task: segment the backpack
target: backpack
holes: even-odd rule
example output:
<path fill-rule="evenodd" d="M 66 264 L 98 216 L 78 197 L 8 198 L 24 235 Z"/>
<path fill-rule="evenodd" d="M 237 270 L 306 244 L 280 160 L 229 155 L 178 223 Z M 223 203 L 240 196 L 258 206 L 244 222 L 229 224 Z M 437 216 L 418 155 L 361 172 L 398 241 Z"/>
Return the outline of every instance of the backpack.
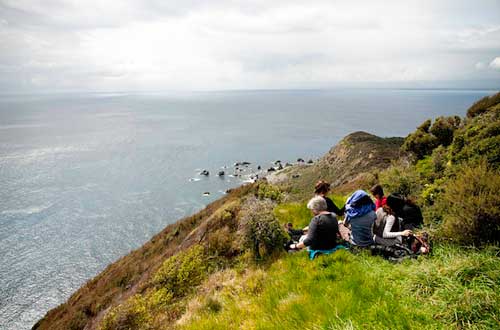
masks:
<path fill-rule="evenodd" d="M 403 245 L 397 244 L 390 246 L 376 244 L 370 247 L 372 255 L 378 255 L 392 262 L 400 262 L 406 259 L 410 259 L 412 258 L 414 259 L 418 256 L 409 249 Z"/>
<path fill-rule="evenodd" d="M 418 255 L 423 254 L 423 255 L 428 254 L 430 254 L 432 248 L 429 239 L 429 235 L 425 232 L 419 235 L 414 235 L 410 237 L 408 242 L 409 248 L 414 254 Z"/>
<path fill-rule="evenodd" d="M 423 218 L 422 213 L 419 206 L 415 205 L 416 204 L 406 202 L 402 209 L 402 219 L 403 217 L 402 224 L 404 229 L 411 229 L 421 227 L 423 224 Z"/>

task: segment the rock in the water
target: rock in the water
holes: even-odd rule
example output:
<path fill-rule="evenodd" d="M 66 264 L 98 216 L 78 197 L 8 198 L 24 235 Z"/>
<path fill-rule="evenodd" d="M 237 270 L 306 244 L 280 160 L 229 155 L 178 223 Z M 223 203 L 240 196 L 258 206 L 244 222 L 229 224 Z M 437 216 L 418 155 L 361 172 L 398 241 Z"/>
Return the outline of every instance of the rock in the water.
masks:
<path fill-rule="evenodd" d="M 223 171 L 219 171 L 218 174 L 218 176 L 224 176 L 225 174 L 225 172 Z"/>
<path fill-rule="evenodd" d="M 313 164 L 313 160 L 311 159 L 309 159 L 307 163 L 309 164 Z"/>
<path fill-rule="evenodd" d="M 299 163 L 304 163 L 305 162 L 304 159 L 300 158 L 298 158 L 297 161 Z"/>
<path fill-rule="evenodd" d="M 209 171 L 207 170 L 202 170 L 204 171 L 200 172 L 200 175 L 209 176 Z"/>
<path fill-rule="evenodd" d="M 283 168 L 282 164 L 280 163 L 278 163 L 278 167 L 277 170 L 282 170 Z"/>
<path fill-rule="evenodd" d="M 258 164 L 257 170 L 261 170 L 261 166 L 259 165 Z"/>
<path fill-rule="evenodd" d="M 203 196 L 209 196 L 210 194 L 210 192 L 205 192 L 204 191 Z"/>
<path fill-rule="evenodd" d="M 273 172 L 277 170 L 273 167 L 269 167 L 271 168 L 268 168 L 267 172 Z"/>
<path fill-rule="evenodd" d="M 276 165 L 280 164 L 281 162 L 281 160 L 277 160 L 273 163 Z"/>
<path fill-rule="evenodd" d="M 241 165 L 246 166 L 250 165 L 252 163 L 245 161 L 241 163 Z"/>

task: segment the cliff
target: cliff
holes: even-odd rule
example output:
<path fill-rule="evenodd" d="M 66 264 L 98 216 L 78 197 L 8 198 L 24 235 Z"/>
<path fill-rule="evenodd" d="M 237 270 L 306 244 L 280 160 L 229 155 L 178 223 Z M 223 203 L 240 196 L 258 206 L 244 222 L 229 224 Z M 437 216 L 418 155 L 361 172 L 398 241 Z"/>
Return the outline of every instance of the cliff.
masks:
<path fill-rule="evenodd" d="M 443 118 L 422 126 L 406 138 L 382 138 L 363 132 L 355 132 L 345 137 L 323 157 L 311 165 L 295 165 L 271 175 L 266 179 L 233 190 L 198 213 L 169 226 L 142 247 L 115 262 L 73 294 L 67 302 L 52 310 L 32 328 L 39 329 L 267 329 L 313 328 L 344 329 L 427 328 L 486 329 L 499 327 L 500 303 L 500 267 L 497 261 L 500 220 L 500 175 L 498 171 L 500 94 L 474 105 L 472 115 L 457 122 L 454 118 Z M 354 255 L 344 251 L 310 262 L 303 253 L 283 254 L 282 243 L 286 238 L 281 228 L 283 223 L 292 222 L 296 228 L 307 225 L 311 216 L 305 205 L 318 178 L 333 182 L 333 200 L 341 204 L 354 189 L 367 189 L 375 183 L 381 183 L 386 189 L 414 197 L 424 210 L 426 230 L 434 234 L 436 244 L 433 256 L 395 265 L 365 253 Z M 486 146 L 482 143 L 486 138 L 490 143 Z"/>

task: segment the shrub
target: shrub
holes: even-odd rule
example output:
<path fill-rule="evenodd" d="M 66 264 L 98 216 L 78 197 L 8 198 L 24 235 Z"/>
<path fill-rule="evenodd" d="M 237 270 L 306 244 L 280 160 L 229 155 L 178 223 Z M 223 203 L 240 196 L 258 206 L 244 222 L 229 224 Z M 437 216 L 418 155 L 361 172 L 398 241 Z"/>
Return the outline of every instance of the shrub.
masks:
<path fill-rule="evenodd" d="M 277 187 L 267 183 L 263 182 L 260 182 L 257 188 L 256 196 L 260 199 L 270 199 L 274 201 L 280 202 L 282 200 L 283 194 L 281 190 Z"/>
<path fill-rule="evenodd" d="M 233 246 L 234 236 L 233 234 L 227 226 L 214 232 L 209 232 L 207 237 L 208 245 L 208 251 L 210 255 L 224 256 L 229 257 L 234 255 L 238 252 L 236 248 L 235 250 Z"/>
<path fill-rule="evenodd" d="M 241 207 L 241 201 L 238 199 L 226 203 L 221 207 L 215 211 L 210 222 L 210 229 L 213 230 L 227 226 L 232 230 L 236 229 L 237 223 L 235 220 L 239 211 Z"/>
<path fill-rule="evenodd" d="M 453 142 L 451 146 L 451 159 L 456 163 L 473 160 L 476 161 L 482 158 L 486 158 L 487 162 L 496 168 L 500 168 L 500 104 L 485 112 L 469 120 L 466 125 L 457 131 Z"/>
<path fill-rule="evenodd" d="M 154 275 L 152 282 L 155 286 L 163 288 L 173 293 L 174 296 L 180 296 L 189 292 L 192 288 L 200 283 L 208 272 L 209 265 L 206 259 L 204 249 L 202 246 L 196 245 L 189 249 L 171 257 L 166 260 Z"/>
<path fill-rule="evenodd" d="M 114 308 L 109 312 L 106 315 L 101 323 L 101 330 L 147 330 L 152 328 L 152 324 L 153 318 L 148 309 L 146 301 L 141 295 L 135 295 L 124 303 Z"/>
<path fill-rule="evenodd" d="M 379 182 L 384 188 L 386 195 L 390 193 L 398 193 L 404 196 L 418 196 L 422 188 L 422 183 L 418 172 L 416 171 L 415 166 L 400 164 L 395 164 L 379 174 Z"/>
<path fill-rule="evenodd" d="M 451 116 L 449 117 L 438 117 L 434 122 L 432 126 L 429 131 L 429 133 L 436 137 L 437 140 L 440 145 L 446 146 L 450 145 L 453 140 L 454 131 L 460 126 L 461 122 L 461 118 L 457 116 Z"/>
<path fill-rule="evenodd" d="M 491 107 L 500 103 L 500 93 L 498 93 L 491 96 L 487 96 L 476 102 L 467 110 L 467 116 L 468 118 L 472 118 L 477 116 L 487 111 Z"/>
<path fill-rule="evenodd" d="M 457 173 L 455 178 L 449 180 L 444 187 L 444 192 L 436 202 L 436 207 L 443 217 L 443 222 L 442 231 L 445 236 L 459 243 L 464 244 L 481 245 L 487 243 L 500 243 L 500 196 L 498 193 L 500 190 L 500 175 L 497 171 L 490 169 L 484 160 L 478 165 L 471 167 L 464 164 Z"/>
<path fill-rule="evenodd" d="M 402 146 L 402 150 L 404 151 L 413 153 L 419 160 L 431 154 L 436 147 L 441 146 L 447 146 L 452 143 L 455 131 L 460 127 L 461 121 L 460 117 L 456 116 L 450 117 L 437 117 L 432 125 L 429 119 L 419 126 L 416 131 L 408 135 Z"/>
<path fill-rule="evenodd" d="M 283 249 L 283 245 L 286 241 L 285 233 L 273 213 L 274 204 L 270 201 L 254 199 L 250 199 L 246 203 L 240 223 L 240 230 L 243 240 L 242 244 L 246 247 L 251 249 L 255 257 L 260 258 L 261 256 L 270 255 L 276 251 Z"/>
<path fill-rule="evenodd" d="M 418 158 L 416 159 L 421 159 L 432 152 L 433 149 L 438 146 L 438 141 L 436 137 L 418 128 L 414 133 L 412 133 L 406 138 L 404 143 L 401 149 L 406 152 L 412 152 Z"/>
<path fill-rule="evenodd" d="M 420 195 L 422 201 L 427 205 L 433 205 L 443 191 L 443 183 L 446 182 L 444 178 L 440 178 L 442 179 L 438 179 L 432 183 L 428 184 L 425 184 L 423 189 Z"/>
<path fill-rule="evenodd" d="M 173 293 L 165 288 L 160 288 L 158 289 L 154 289 L 150 290 L 146 296 L 147 305 L 150 310 L 157 310 L 162 308 L 166 308 L 171 302 L 173 298 Z"/>

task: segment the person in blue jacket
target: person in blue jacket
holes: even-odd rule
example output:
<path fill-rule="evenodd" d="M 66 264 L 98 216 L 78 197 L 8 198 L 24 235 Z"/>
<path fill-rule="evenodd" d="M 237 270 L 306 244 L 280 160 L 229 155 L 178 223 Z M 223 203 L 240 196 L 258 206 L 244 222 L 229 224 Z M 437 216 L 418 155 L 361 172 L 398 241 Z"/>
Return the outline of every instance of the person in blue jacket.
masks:
<path fill-rule="evenodd" d="M 362 190 L 357 190 L 347 199 L 345 209 L 346 209 L 345 216 L 345 220 L 338 226 L 343 238 L 353 245 L 361 247 L 367 247 L 373 244 L 373 226 L 377 217 L 375 211 L 375 205 L 367 193 Z"/>

